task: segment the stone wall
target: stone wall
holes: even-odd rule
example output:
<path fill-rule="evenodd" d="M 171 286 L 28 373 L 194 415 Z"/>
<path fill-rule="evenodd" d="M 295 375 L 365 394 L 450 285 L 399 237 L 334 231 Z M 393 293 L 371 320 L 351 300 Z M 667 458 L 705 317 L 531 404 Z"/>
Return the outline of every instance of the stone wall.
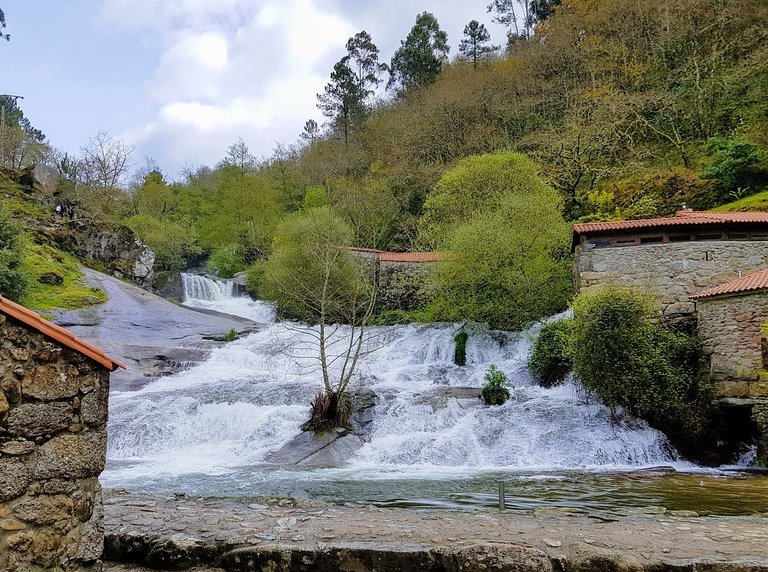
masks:
<path fill-rule="evenodd" d="M 397 262 L 390 262 L 386 261 L 379 264 L 378 281 L 378 307 L 387 310 L 413 310 L 423 306 L 427 302 L 429 289 L 428 280 L 428 274 L 433 267 L 435 263 Z"/>
<path fill-rule="evenodd" d="M 694 242 L 659 244 L 587 250 L 580 244 L 576 250 L 576 281 L 578 289 L 601 285 L 629 286 L 660 295 L 666 315 L 687 314 L 695 312 L 695 306 L 689 296 L 708 287 L 718 285 L 764 269 L 768 264 L 768 241 L 733 242 L 695 241 Z"/>
<path fill-rule="evenodd" d="M 762 373 L 765 366 L 765 336 L 761 328 L 762 324 L 768 321 L 768 295 L 762 292 L 752 294 L 702 299 L 697 302 L 699 333 L 702 338 L 705 350 L 710 357 L 711 378 L 717 385 L 719 395 L 723 397 L 768 397 L 768 381 Z"/>
<path fill-rule="evenodd" d="M 73 570 L 99 570 L 103 544 L 103 534 L 101 492 L 98 477 L 105 465 L 107 408 L 110 372 L 81 354 L 62 346 L 14 319 L 0 313 L 0 570 L 11 572 L 46 569 Z"/>

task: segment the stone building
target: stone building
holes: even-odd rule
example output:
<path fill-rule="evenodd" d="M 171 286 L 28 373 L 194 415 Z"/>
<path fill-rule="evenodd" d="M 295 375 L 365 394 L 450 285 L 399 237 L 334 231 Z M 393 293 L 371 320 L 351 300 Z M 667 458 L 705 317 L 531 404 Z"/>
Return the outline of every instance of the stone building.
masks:
<path fill-rule="evenodd" d="M 672 320 L 695 320 L 710 362 L 710 374 L 720 400 L 724 431 L 737 435 L 737 439 L 756 437 L 758 441 L 758 454 L 763 465 L 768 465 L 768 344 L 764 327 L 768 320 L 768 213 L 729 213 L 682 211 L 670 218 L 574 224 L 575 278 L 578 290 L 603 285 L 628 286 L 651 293 L 660 299 L 665 316 Z"/>
<path fill-rule="evenodd" d="M 758 452 L 762 465 L 768 465 L 768 341 L 765 336 L 768 323 L 768 269 L 700 292 L 690 297 L 696 302 L 699 332 L 710 361 L 710 374 L 726 406 L 751 410 L 751 419 L 757 426 Z"/>
<path fill-rule="evenodd" d="M 105 464 L 107 410 L 110 372 L 122 366 L 97 348 L 21 306 L 0 297 L 0 570 L 12 572 L 47 569 L 67 570 L 99 570 L 103 542 L 101 491 L 98 478 Z"/>
<path fill-rule="evenodd" d="M 351 248 L 353 254 L 363 261 L 367 271 L 377 286 L 377 307 L 381 310 L 412 310 L 421 306 L 425 301 L 428 295 L 428 282 L 427 275 L 433 265 L 441 259 L 441 253 L 435 252 L 387 252 L 378 250 L 361 248 Z"/>
<path fill-rule="evenodd" d="M 690 297 L 703 289 L 719 285 L 762 270 L 768 266 L 768 213 L 737 213 L 680 211 L 673 217 L 667 218 L 576 224 L 573 231 L 573 247 L 576 257 L 575 277 L 578 290 L 599 285 L 629 286 L 660 296 L 665 314 L 669 316 L 694 314 L 696 307 Z"/>

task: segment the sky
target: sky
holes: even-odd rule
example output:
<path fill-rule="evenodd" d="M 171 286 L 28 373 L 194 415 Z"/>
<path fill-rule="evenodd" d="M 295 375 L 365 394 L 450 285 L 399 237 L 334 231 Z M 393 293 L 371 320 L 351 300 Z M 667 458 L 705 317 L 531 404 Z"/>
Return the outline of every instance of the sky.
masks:
<path fill-rule="evenodd" d="M 217 164 L 226 154 L 228 146 L 242 138 L 256 157 L 269 156 L 277 143 L 294 144 L 307 119 L 324 120 L 316 105 L 316 94 L 322 92 L 335 62 L 345 54 L 346 40 L 364 28 L 381 50 L 380 60 L 386 63 L 408 33 L 418 13 L 429 10 L 449 36 L 452 57 L 456 55 L 465 24 L 475 18 L 488 27 L 494 43 L 501 44 L 505 34 L 486 12 L 487 0 L 97 0 L 0 0 L 12 41 L 0 45 L 0 93 L 24 96 L 19 105 L 35 127 L 42 129 L 54 147 L 73 154 L 100 130 L 136 146 L 132 161 L 140 168 L 147 156 L 155 161 L 169 179 L 175 179 L 183 167 Z"/>

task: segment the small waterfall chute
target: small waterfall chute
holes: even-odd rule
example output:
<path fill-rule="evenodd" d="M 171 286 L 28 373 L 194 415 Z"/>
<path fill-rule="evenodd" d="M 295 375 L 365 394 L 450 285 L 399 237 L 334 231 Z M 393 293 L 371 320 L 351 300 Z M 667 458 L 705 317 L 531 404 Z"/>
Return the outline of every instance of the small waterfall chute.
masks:
<path fill-rule="evenodd" d="M 261 323 L 274 323 L 275 317 L 274 307 L 266 302 L 252 299 L 245 295 L 238 295 L 236 291 L 236 283 L 232 280 L 220 280 L 204 275 L 189 273 L 181 273 L 184 295 L 183 303 L 190 307 L 212 310 L 249 319 Z"/>

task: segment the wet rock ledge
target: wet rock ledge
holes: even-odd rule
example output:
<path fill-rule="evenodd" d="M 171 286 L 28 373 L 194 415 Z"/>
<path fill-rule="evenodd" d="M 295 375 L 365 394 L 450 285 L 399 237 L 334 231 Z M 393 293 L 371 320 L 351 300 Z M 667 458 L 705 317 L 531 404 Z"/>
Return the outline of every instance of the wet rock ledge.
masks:
<path fill-rule="evenodd" d="M 106 571 L 135 572 L 145 569 L 250 572 L 320 571 L 325 572 L 469 572 L 493 570 L 514 572 L 689 571 L 706 572 L 768 571 L 768 519 L 764 514 L 747 517 L 697 517 L 690 513 L 671 513 L 659 506 L 608 513 L 596 513 L 573 509 L 542 509 L 531 513 L 487 511 L 423 511 L 330 505 L 287 499 L 242 500 L 138 495 L 109 490 L 105 495 Z"/>

